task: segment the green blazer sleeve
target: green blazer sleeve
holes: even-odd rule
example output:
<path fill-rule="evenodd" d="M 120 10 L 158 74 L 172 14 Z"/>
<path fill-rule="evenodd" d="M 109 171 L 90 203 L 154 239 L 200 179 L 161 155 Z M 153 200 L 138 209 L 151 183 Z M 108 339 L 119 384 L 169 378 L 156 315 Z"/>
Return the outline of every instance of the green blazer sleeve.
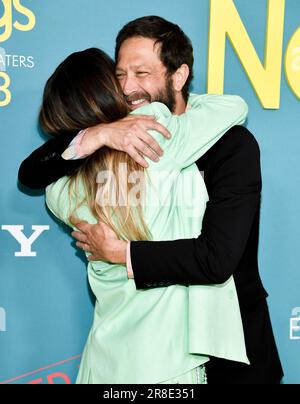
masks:
<path fill-rule="evenodd" d="M 163 137 L 158 133 L 154 131 L 149 132 L 160 144 L 165 152 L 164 158 L 166 165 L 182 169 L 189 166 L 198 160 L 202 156 L 233 126 L 243 124 L 247 118 L 248 108 L 244 100 L 238 96 L 228 95 L 191 95 L 189 102 L 189 107 L 185 113 L 181 115 L 172 115 L 168 108 L 164 104 L 158 103 L 152 103 L 135 111 L 134 114 L 154 115 L 161 124 L 168 128 L 172 135 L 171 141 Z M 159 169 L 164 168 L 160 165 Z"/>

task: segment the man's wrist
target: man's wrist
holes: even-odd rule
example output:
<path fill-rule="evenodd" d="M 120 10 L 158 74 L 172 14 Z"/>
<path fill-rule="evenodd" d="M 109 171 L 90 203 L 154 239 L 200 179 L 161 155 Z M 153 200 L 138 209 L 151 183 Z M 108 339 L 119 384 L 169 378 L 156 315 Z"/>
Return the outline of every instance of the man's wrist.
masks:
<path fill-rule="evenodd" d="M 107 124 L 99 124 L 97 127 L 97 133 L 96 137 L 97 141 L 97 146 L 98 146 L 96 150 L 97 150 L 105 146 L 108 146 L 108 135 L 106 129 Z"/>
<path fill-rule="evenodd" d="M 78 134 L 69 145 L 62 155 L 62 158 L 66 160 L 76 160 L 85 158 L 91 155 L 101 148 L 107 145 L 107 135 L 105 129 L 106 124 L 100 124 L 97 126 L 80 131 Z"/>
<path fill-rule="evenodd" d="M 92 155 L 94 153 L 99 149 L 100 149 L 105 146 L 106 142 L 106 136 L 103 124 L 99 124 L 101 125 L 95 126 L 96 127 L 86 129 L 83 136 L 82 137 L 79 145 L 78 148 L 80 154 L 86 156 Z"/>
<path fill-rule="evenodd" d="M 113 240 L 113 242 L 109 241 L 110 245 L 108 248 L 111 252 L 110 254 L 112 259 L 108 260 L 116 264 L 126 265 L 126 264 L 127 242 L 119 240 Z"/>

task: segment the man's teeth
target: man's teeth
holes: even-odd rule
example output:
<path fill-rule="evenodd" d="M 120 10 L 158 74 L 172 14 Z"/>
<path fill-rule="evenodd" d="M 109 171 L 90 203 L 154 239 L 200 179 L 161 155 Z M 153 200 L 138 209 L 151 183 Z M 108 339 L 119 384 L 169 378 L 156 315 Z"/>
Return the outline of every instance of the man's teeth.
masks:
<path fill-rule="evenodd" d="M 145 102 L 145 99 L 139 99 L 141 100 L 132 101 L 132 105 L 139 105 L 141 103 Z"/>

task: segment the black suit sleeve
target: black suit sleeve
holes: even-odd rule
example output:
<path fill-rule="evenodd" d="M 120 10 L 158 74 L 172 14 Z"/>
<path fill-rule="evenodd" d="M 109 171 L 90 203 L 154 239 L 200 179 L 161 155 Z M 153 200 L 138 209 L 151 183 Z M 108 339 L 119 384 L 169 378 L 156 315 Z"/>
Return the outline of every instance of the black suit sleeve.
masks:
<path fill-rule="evenodd" d="M 67 161 L 62 158 L 61 155 L 66 149 L 76 135 L 76 134 L 62 135 L 52 139 L 36 150 L 27 158 L 23 161 L 19 169 L 18 178 L 21 184 L 32 189 L 42 189 L 66 175 L 70 175 L 84 163 L 84 159 L 73 161 Z"/>
<path fill-rule="evenodd" d="M 261 184 L 260 153 L 258 145 L 254 137 L 246 128 L 236 126 L 219 141 L 209 153 L 211 162 L 207 174 L 207 187 L 210 198 L 207 207 L 203 222 L 202 234 L 196 239 L 189 239 L 166 242 L 131 242 L 131 256 L 136 285 L 140 289 L 178 284 L 190 285 L 197 284 L 221 284 L 228 280 L 234 273 L 241 259 L 247 243 L 254 219 L 260 207 Z"/>

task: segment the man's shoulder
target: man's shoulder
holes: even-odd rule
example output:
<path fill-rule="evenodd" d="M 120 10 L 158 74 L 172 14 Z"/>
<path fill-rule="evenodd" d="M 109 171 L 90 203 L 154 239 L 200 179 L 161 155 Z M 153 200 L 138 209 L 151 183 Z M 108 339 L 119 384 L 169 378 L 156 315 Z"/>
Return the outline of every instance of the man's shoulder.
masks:
<path fill-rule="evenodd" d="M 220 140 L 197 162 L 198 167 L 203 170 L 217 165 L 221 162 L 230 161 L 234 162 L 239 165 L 243 165 L 250 161 L 259 164 L 260 158 L 260 149 L 257 141 L 252 133 L 248 129 L 243 126 L 239 126 L 237 125 L 228 130 Z"/>
<path fill-rule="evenodd" d="M 243 148 L 246 147 L 251 149 L 252 150 L 259 150 L 259 146 L 257 141 L 253 134 L 245 127 L 243 126 L 235 126 L 228 130 L 227 133 L 220 139 L 219 143 L 218 141 L 220 147 L 221 145 L 225 146 L 230 147 L 236 146 L 235 147 Z"/>
<path fill-rule="evenodd" d="M 215 155 L 219 155 L 223 156 L 228 154 L 237 153 L 241 154 L 246 153 L 249 157 L 249 154 L 253 156 L 260 156 L 260 149 L 257 141 L 253 134 L 249 130 L 243 126 L 235 126 L 228 130 L 227 132 L 215 145 L 209 152 L 211 156 Z"/>

